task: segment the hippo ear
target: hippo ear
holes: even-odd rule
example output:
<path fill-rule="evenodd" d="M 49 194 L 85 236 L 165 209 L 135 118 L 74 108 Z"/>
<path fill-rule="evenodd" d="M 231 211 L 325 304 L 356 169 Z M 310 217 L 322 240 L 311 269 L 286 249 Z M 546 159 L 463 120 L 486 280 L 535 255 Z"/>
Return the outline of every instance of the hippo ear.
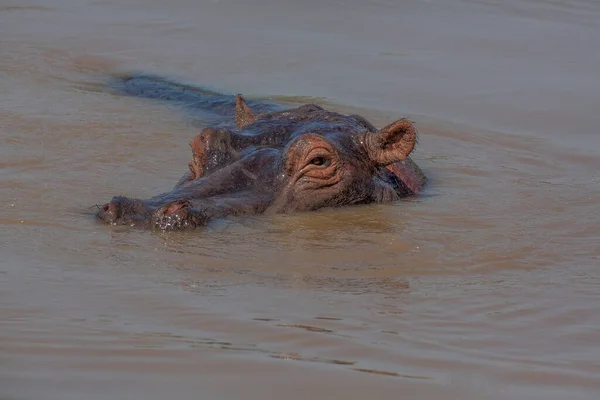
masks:
<path fill-rule="evenodd" d="M 375 133 L 367 134 L 365 140 L 365 144 L 369 157 L 375 165 L 384 166 L 406 159 L 412 151 L 417 141 L 417 135 L 416 130 L 412 123 L 405 119 L 401 119 L 392 123 Z"/>
<path fill-rule="evenodd" d="M 246 126 L 256 121 L 256 117 L 247 104 L 244 98 L 239 94 L 236 97 L 236 112 L 235 121 L 238 129 L 241 129 Z"/>

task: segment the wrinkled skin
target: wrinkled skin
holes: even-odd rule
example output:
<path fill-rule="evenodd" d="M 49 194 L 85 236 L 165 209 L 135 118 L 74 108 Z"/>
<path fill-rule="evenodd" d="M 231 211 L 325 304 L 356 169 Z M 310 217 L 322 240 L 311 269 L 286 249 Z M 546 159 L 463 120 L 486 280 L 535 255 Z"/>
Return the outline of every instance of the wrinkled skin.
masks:
<path fill-rule="evenodd" d="M 328 111 L 317 105 L 311 104 L 283 111 L 267 103 L 259 103 L 249 106 L 241 96 L 228 96 L 178 84 L 154 77 L 121 77 L 122 89 L 126 94 L 180 102 L 191 105 L 222 119 L 216 127 L 204 129 L 191 140 L 192 156 L 188 171 L 170 191 L 146 200 L 117 197 L 100 207 L 96 217 L 107 223 L 149 227 L 164 230 L 197 228 L 211 219 L 229 216 L 268 213 L 286 213 L 357 204 L 389 202 L 418 193 L 426 183 L 426 177 L 408 155 L 413 151 L 417 139 L 415 127 L 406 119 L 397 120 L 379 131 L 364 118 L 354 115 L 348 116 Z M 256 115 L 253 109 L 263 112 Z"/>

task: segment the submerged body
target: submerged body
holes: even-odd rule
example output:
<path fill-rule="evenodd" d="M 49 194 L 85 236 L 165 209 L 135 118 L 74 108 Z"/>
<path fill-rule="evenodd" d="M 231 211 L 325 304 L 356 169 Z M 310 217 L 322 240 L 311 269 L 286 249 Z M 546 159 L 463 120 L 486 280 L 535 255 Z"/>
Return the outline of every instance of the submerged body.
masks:
<path fill-rule="evenodd" d="M 212 128 L 205 128 L 191 140 L 192 160 L 189 164 L 189 172 L 182 177 L 171 191 L 146 200 L 116 197 L 99 209 L 98 218 L 110 224 L 136 225 L 164 229 L 196 228 L 211 219 L 233 215 L 268 213 L 282 213 L 356 204 L 389 202 L 418 193 L 426 182 L 425 176 L 409 156 L 416 143 L 416 129 L 407 119 L 401 119 L 379 130 L 362 117 L 355 115 L 348 116 L 328 111 L 317 105 L 311 104 L 288 110 L 268 111 L 275 107 L 262 102 L 252 107 L 265 113 L 256 115 L 241 96 L 232 97 L 176 84 L 157 78 L 123 78 L 123 86 L 129 94 L 187 103 L 230 120 Z"/>

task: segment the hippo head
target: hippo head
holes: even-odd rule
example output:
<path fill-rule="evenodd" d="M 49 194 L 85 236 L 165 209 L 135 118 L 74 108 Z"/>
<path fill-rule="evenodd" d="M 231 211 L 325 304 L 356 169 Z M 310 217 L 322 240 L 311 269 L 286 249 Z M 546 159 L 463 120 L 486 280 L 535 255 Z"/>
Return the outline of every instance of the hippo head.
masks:
<path fill-rule="evenodd" d="M 268 210 L 275 212 L 306 211 L 324 207 L 377 202 L 386 202 L 399 198 L 395 186 L 383 167 L 393 163 L 405 160 L 412 150 L 416 141 L 416 134 L 412 125 L 406 120 L 400 120 L 376 133 L 311 130 L 296 137 L 285 147 L 280 156 L 281 161 L 278 173 L 278 189 Z"/>
<path fill-rule="evenodd" d="M 193 228 L 203 224 L 210 219 L 228 216 L 264 213 L 285 213 L 356 204 L 388 202 L 417 192 L 425 181 L 425 177 L 409 157 L 417 141 L 415 126 L 404 118 L 378 130 L 362 117 L 329 112 L 316 105 L 306 105 L 295 109 L 254 116 L 242 98 L 237 96 L 236 126 L 229 128 L 206 128 L 190 142 L 193 154 L 189 172 L 180 180 L 172 191 L 144 200 L 116 197 L 100 208 L 97 215 L 101 220 L 113 224 L 142 225 L 162 229 Z"/>

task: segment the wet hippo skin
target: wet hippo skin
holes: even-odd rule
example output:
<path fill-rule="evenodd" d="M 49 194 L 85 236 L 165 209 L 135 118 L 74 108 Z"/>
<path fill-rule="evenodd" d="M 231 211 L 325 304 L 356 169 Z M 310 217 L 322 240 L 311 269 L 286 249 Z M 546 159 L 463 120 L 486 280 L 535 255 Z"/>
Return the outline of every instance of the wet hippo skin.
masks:
<path fill-rule="evenodd" d="M 312 103 L 288 110 L 267 102 L 247 103 L 241 95 L 230 96 L 179 84 L 158 77 L 140 76 L 118 78 L 119 90 L 126 94 L 177 102 L 198 108 L 219 118 L 220 122 L 199 132 L 190 142 L 192 154 L 188 172 L 180 179 L 172 190 L 146 200 L 118 196 L 98 208 L 97 217 L 108 224 L 140 226 L 162 230 L 195 228 L 203 225 L 210 219 L 236 215 L 295 212 L 359 204 L 391 202 L 420 192 L 427 181 L 425 176 L 409 156 L 417 143 L 417 131 L 408 119 L 400 119 L 378 130 L 363 117 L 332 112 Z"/>

